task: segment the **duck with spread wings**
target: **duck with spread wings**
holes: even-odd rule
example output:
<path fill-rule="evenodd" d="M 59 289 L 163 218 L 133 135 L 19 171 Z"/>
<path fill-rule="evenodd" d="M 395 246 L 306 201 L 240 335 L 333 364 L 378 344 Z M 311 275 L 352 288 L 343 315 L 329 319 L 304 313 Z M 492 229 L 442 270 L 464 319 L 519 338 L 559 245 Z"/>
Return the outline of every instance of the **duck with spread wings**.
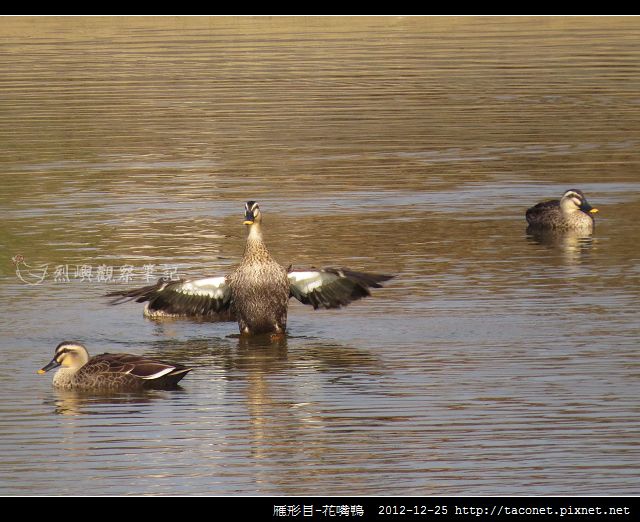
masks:
<path fill-rule="evenodd" d="M 202 279 L 182 279 L 174 281 L 162 277 L 155 284 L 136 289 L 112 292 L 106 295 L 115 298 L 110 303 L 117 304 L 128 301 L 147 302 L 144 312 L 147 317 L 175 316 L 180 317 L 204 317 L 216 320 L 237 320 L 242 335 L 271 334 L 285 334 L 289 299 L 293 297 L 305 304 L 324 309 L 338 308 L 370 295 L 370 288 L 381 288 L 381 283 L 392 279 L 392 275 L 364 273 L 342 268 L 326 268 L 303 271 L 289 270 L 274 260 L 264 243 L 262 231 L 262 216 L 258 203 L 254 201 L 248 201 L 245 206 L 245 216 L 244 223 L 249 229 L 244 255 L 240 263 L 229 275 Z"/>

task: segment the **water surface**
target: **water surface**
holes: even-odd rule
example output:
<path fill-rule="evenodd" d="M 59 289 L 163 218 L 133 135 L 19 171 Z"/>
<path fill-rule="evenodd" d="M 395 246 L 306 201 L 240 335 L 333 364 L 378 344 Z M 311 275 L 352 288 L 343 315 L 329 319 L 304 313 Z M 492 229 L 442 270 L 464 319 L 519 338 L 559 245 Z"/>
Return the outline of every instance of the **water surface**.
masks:
<path fill-rule="evenodd" d="M 3 363 L 0 398 L 0 493 L 5 494 L 422 495 L 637 494 L 640 476 L 639 379 L 639 191 L 640 23 L 637 18 L 233 18 L 48 18 L 0 18 L 0 133 L 2 173 L 0 247 L 0 347 Z M 103 294 L 169 273 L 190 277 L 225 274 L 241 257 L 244 245 L 243 206 L 246 200 L 260 201 L 270 252 L 285 266 L 336 266 L 397 275 L 371 298 L 337 311 L 314 311 L 292 301 L 286 343 L 240 342 L 234 323 L 144 320 L 140 304 L 110 307 Z M 143 354 L 194 366 L 180 390 L 139 394 L 91 395 L 53 390 L 50 376 L 35 375 L 63 339 L 81 339 L 93 354 L 109 350 Z M 525 208 L 575 186 L 600 210 L 593 237 L 537 238 L 526 234 Z M 12 257 L 19 255 L 25 264 L 18 277 Z"/>

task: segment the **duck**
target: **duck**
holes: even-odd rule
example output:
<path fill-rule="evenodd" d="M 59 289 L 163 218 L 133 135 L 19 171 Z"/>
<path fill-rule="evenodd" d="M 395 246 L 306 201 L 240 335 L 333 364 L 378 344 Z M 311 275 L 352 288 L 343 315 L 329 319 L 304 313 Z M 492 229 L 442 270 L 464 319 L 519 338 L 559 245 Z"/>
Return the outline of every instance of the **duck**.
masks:
<path fill-rule="evenodd" d="M 595 221 L 593 215 L 599 211 L 589 204 L 583 192 L 577 189 L 570 189 L 565 191 L 561 199 L 542 202 L 537 204 L 526 211 L 526 219 L 530 227 L 537 230 L 574 231 L 589 234 L 593 233 Z"/>
<path fill-rule="evenodd" d="M 193 369 L 177 364 L 170 364 L 127 353 L 105 353 L 91 357 L 84 345 L 76 341 L 62 341 L 55 349 L 53 359 L 36 373 L 43 374 L 55 368 L 59 368 L 53 378 L 53 386 L 60 389 L 81 390 L 130 391 L 149 389 L 162 389 L 175 388 L 178 382 Z"/>
<path fill-rule="evenodd" d="M 282 266 L 271 255 L 264 241 L 262 226 L 262 213 L 257 201 L 247 201 L 244 210 L 244 225 L 249 228 L 242 260 L 229 275 L 196 279 L 180 279 L 173 281 L 167 278 L 161 278 L 154 284 L 131 290 L 110 292 L 106 296 L 114 298 L 110 303 L 114 305 L 129 301 L 146 302 L 144 315 L 151 318 L 166 317 L 205 317 L 215 320 L 237 321 L 241 335 L 259 335 L 263 334 L 284 335 L 286 331 L 289 301 L 291 297 L 314 308 L 330 309 L 343 307 L 354 301 L 370 296 L 370 288 L 381 288 L 381 283 L 393 279 L 392 275 L 360 272 L 345 268 L 326 267 L 321 269 L 295 270 Z"/>

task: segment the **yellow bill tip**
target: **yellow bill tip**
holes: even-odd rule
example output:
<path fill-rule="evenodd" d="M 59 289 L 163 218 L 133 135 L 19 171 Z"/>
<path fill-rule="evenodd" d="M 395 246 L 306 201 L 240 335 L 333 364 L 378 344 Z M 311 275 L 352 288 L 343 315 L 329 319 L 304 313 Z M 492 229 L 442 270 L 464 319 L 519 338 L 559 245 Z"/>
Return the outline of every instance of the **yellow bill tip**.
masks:
<path fill-rule="evenodd" d="M 243 224 L 246 225 L 252 225 L 254 222 L 255 221 L 245 220 Z"/>
<path fill-rule="evenodd" d="M 45 370 L 41 369 L 37 370 L 37 373 L 40 374 L 45 374 L 46 372 Z"/>
<path fill-rule="evenodd" d="M 592 208 L 589 212 L 593 214 L 597 213 L 599 210 L 596 208 Z"/>

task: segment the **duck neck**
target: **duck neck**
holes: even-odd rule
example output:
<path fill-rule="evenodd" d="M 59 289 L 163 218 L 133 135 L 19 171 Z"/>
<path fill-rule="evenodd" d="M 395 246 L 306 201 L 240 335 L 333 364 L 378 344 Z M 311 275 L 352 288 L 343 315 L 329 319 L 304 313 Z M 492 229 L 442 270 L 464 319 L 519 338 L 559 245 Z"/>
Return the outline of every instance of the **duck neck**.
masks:
<path fill-rule="evenodd" d="M 251 225 L 249 225 L 249 231 L 244 256 L 247 257 L 259 258 L 264 257 L 270 257 L 267 249 L 264 243 L 261 226 L 260 223 L 255 222 Z"/>
<path fill-rule="evenodd" d="M 56 372 L 53 379 L 53 385 L 57 387 L 67 387 L 71 386 L 72 380 L 78 369 L 79 368 L 61 367 Z"/>

